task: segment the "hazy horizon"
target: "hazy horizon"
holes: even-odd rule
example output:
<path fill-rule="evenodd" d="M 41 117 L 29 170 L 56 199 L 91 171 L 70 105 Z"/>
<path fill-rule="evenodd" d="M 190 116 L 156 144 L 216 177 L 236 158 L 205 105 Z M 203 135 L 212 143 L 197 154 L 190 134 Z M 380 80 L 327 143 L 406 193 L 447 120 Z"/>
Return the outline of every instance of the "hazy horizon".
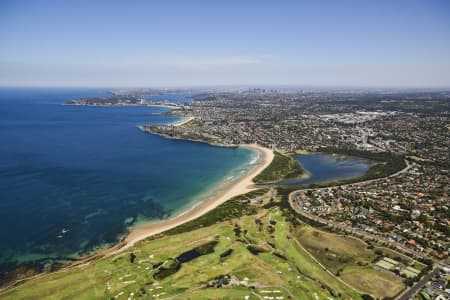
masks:
<path fill-rule="evenodd" d="M 383 90 L 390 91 L 450 91 L 450 86 L 378 86 L 371 86 L 329 85 L 289 85 L 257 84 L 245 85 L 231 84 L 225 85 L 158 85 L 160 86 L 152 85 L 145 86 L 135 85 L 122 86 L 116 85 L 107 86 L 107 85 L 55 85 L 0 85 L 0 89 L 112 89 L 116 90 L 123 89 L 152 89 L 159 90 L 167 89 L 168 91 L 177 89 L 196 90 L 209 89 L 214 90 L 227 89 L 231 90 L 236 89 L 251 89 L 255 88 L 266 89 L 276 89 L 281 90 L 286 89 L 321 90 L 344 90 L 377 91 Z"/>
<path fill-rule="evenodd" d="M 352 1 L 326 1 L 322 2 L 286 1 L 279 3 L 260 1 L 218 3 L 205 1 L 184 2 L 180 1 L 134 1 L 130 4 L 116 1 L 100 1 L 54 2 L 44 1 L 1 1 L 0 9 L 0 86 L 7 87 L 156 87 L 291 86 L 375 88 L 450 88 L 450 3 L 446 1 L 380 1 L 374 2 Z"/>

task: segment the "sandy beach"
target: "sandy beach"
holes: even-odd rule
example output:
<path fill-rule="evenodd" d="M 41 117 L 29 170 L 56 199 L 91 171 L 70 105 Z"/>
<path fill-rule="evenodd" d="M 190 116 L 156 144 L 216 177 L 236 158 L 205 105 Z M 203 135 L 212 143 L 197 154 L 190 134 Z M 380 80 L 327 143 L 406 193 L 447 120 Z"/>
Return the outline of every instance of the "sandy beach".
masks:
<path fill-rule="evenodd" d="M 232 197 L 243 194 L 255 189 L 252 179 L 256 176 L 270 164 L 274 156 L 273 151 L 267 148 L 254 144 L 239 145 L 239 146 L 249 148 L 259 152 L 259 160 L 255 166 L 237 180 L 224 187 L 218 195 L 172 218 L 165 220 L 144 224 L 133 227 L 128 235 L 119 244 L 114 247 L 100 251 L 99 255 L 110 255 L 124 250 L 132 246 L 137 242 L 153 235 L 158 234 L 183 224 L 199 217 L 212 210 Z"/>
<path fill-rule="evenodd" d="M 195 118 L 191 116 L 192 117 L 186 117 L 180 121 L 176 122 L 171 125 L 175 126 L 181 126 L 189 122 Z"/>

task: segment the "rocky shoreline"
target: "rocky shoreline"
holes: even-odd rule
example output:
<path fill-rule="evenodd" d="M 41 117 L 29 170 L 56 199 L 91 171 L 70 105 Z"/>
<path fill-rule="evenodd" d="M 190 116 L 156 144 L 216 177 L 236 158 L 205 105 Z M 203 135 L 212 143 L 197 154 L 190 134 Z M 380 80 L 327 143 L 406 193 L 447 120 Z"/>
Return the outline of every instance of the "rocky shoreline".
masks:
<path fill-rule="evenodd" d="M 202 143 L 207 144 L 213 146 L 231 148 L 235 148 L 239 147 L 239 145 L 233 144 L 227 144 L 215 142 L 207 141 L 205 140 L 192 138 L 175 136 L 153 130 L 151 129 L 153 128 L 148 125 L 141 125 L 137 126 L 141 131 L 152 134 L 160 136 L 168 139 L 184 141 L 189 141 Z M 173 125 L 166 125 L 169 126 L 175 126 Z"/>

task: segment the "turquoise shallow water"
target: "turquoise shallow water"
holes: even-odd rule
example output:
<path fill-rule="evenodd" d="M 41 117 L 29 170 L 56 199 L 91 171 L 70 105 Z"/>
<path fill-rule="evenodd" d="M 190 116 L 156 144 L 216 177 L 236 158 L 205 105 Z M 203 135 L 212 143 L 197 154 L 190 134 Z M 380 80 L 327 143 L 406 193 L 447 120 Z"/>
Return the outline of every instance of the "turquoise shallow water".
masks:
<path fill-rule="evenodd" d="M 24 261 L 46 263 L 50 257 L 57 261 L 83 254 L 99 247 L 116 242 L 136 220 L 144 221 L 168 218 L 194 202 L 201 200 L 222 182 L 240 174 L 249 168 L 255 153 L 247 149 L 213 147 L 205 144 L 186 141 L 175 141 L 141 132 L 136 126 L 143 124 L 162 124 L 177 121 L 177 118 L 158 114 L 166 109 L 154 107 L 81 107 L 60 105 L 66 100 L 78 97 L 106 95 L 106 91 L 90 89 L 0 89 L 0 242 L 0 271 L 5 271 Z M 185 96 L 167 96 L 170 101 L 190 101 Z"/>

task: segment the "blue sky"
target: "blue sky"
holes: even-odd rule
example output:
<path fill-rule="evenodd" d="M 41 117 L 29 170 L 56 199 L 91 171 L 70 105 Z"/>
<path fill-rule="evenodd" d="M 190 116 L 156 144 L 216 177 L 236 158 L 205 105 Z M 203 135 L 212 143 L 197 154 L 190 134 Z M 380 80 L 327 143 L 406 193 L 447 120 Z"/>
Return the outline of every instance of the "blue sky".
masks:
<path fill-rule="evenodd" d="M 357 0 L 315 1 L 170 1 L 40 1 L 0 0 L 0 85 L 7 86 L 146 86 L 275 85 L 450 87 L 450 1 L 380 1 Z"/>

